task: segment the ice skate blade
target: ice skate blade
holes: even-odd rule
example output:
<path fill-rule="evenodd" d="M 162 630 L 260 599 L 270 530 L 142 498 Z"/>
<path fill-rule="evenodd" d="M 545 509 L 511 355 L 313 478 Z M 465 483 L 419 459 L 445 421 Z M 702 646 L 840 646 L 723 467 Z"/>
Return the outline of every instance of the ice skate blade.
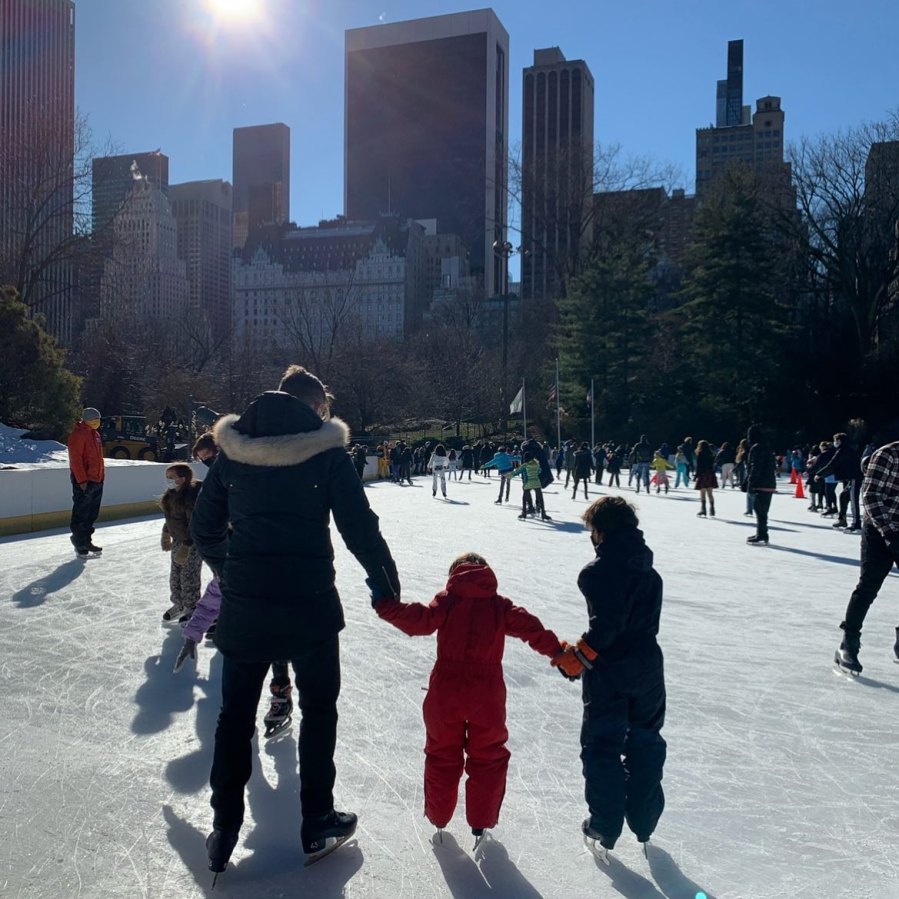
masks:
<path fill-rule="evenodd" d="M 861 670 L 855 670 L 844 665 L 840 660 L 838 654 L 836 654 L 834 660 L 834 669 L 836 673 L 847 675 L 856 680 L 861 674 Z"/>
<path fill-rule="evenodd" d="M 267 725 L 264 734 L 264 738 L 268 740 L 272 740 L 283 734 L 287 731 L 292 721 L 292 717 L 288 716 L 284 721 L 274 725 Z"/>
<path fill-rule="evenodd" d="M 340 837 L 330 837 L 325 840 L 325 848 L 316 852 L 307 854 L 304 863 L 304 867 L 309 867 L 332 853 L 351 839 L 352 834 Z"/>
<path fill-rule="evenodd" d="M 597 859 L 607 866 L 611 865 L 609 850 L 604 847 L 597 841 L 584 835 L 584 842 L 587 847 Z"/>

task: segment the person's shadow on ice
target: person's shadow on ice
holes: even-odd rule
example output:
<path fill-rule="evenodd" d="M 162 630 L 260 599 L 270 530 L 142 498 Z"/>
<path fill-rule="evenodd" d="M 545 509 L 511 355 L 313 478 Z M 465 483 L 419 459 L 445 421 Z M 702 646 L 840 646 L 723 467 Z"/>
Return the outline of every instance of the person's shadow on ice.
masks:
<path fill-rule="evenodd" d="M 159 654 L 148 657 L 144 664 L 146 679 L 135 694 L 134 700 L 138 710 L 131 727 L 133 734 L 150 734 L 164 731 L 172 722 L 175 714 L 192 708 L 195 679 L 173 675 L 173 667 L 183 642 L 181 628 L 175 628 L 167 634 Z"/>
<path fill-rule="evenodd" d="M 73 559 L 58 566 L 54 571 L 42 576 L 13 594 L 11 598 L 13 603 L 20 608 L 24 609 L 37 607 L 45 602 L 48 596 L 61 590 L 70 584 L 81 575 L 87 563 L 80 559 Z"/>
<path fill-rule="evenodd" d="M 507 850 L 499 841 L 489 836 L 483 841 L 476 852 L 477 861 L 462 849 L 451 834 L 444 832 L 441 839 L 432 839 L 433 854 L 440 865 L 445 881 L 453 896 L 459 899 L 477 899 L 481 897 L 493 899 L 541 899 L 541 895 L 521 873 L 509 858 Z"/>

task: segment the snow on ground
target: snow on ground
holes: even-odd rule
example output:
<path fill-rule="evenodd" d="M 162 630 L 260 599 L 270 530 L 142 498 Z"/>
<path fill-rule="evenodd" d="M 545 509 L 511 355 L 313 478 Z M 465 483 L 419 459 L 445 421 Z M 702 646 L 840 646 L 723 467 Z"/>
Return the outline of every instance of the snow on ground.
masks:
<path fill-rule="evenodd" d="M 519 641 L 508 641 L 506 657 L 511 764 L 502 819 L 481 860 L 474 860 L 462 800 L 442 846 L 432 846 L 422 811 L 422 694 L 434 656 L 433 638 L 409 639 L 378 620 L 370 608 L 361 571 L 335 534 L 338 575 L 348 621 L 342 640 L 343 680 L 338 737 L 338 806 L 359 813 L 357 840 L 310 869 L 301 867 L 295 725 L 281 741 L 259 744 L 241 841 L 214 894 L 224 897 L 437 897 L 678 899 L 852 896 L 876 899 L 897 895 L 899 827 L 899 722 L 896 715 L 899 667 L 891 662 L 899 580 L 893 573 L 868 618 L 862 653 L 865 674 L 856 682 L 831 670 L 842 612 L 857 575 L 858 537 L 839 533 L 785 491 L 773 499 L 770 548 L 745 546 L 752 529 L 739 491 L 718 491 L 718 519 L 697 519 L 696 491 L 682 490 L 634 498 L 666 589 L 661 635 L 668 685 L 666 807 L 647 862 L 626 830 L 607 869 L 584 848 L 578 828 L 585 813 L 579 757 L 580 692 Z M 209 894 L 204 841 L 211 823 L 207 786 L 220 686 L 220 659 L 211 648 L 202 648 L 196 670 L 171 673 L 180 635 L 159 625 L 167 600 L 167 556 L 158 550 L 159 519 L 142 519 L 100 527 L 104 558 L 78 562 L 63 531 L 0 540 L 0 772 L 0 896 L 9 897 L 197 897 Z M 585 606 L 575 586 L 577 572 L 593 553 L 578 518 L 585 505 L 553 485 L 546 496 L 552 524 L 516 520 L 519 486 L 513 485 L 513 505 L 494 506 L 496 479 L 449 484 L 450 501 L 433 500 L 423 478 L 410 487 L 376 483 L 366 488 L 399 565 L 405 599 L 429 600 L 444 583 L 449 562 L 461 551 L 478 550 L 495 566 L 502 592 L 530 608 L 565 639 L 576 638 L 585 627 Z"/>
<path fill-rule="evenodd" d="M 68 466 L 67 448 L 64 444 L 50 440 L 22 440 L 21 435 L 28 433 L 26 430 L 14 428 L 0 422 L 0 467 L 13 466 L 17 468 L 31 468 L 36 463 L 52 464 L 53 467 Z"/>

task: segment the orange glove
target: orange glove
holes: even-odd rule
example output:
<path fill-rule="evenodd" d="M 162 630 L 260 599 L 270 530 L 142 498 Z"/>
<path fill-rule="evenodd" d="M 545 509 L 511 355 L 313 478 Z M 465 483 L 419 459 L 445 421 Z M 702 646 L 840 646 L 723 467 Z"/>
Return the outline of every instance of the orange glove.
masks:
<path fill-rule="evenodd" d="M 591 669 L 598 655 L 582 638 L 575 647 L 565 642 L 561 642 L 562 650 L 551 659 L 551 666 L 559 668 L 561 674 L 572 681 L 578 679 L 585 669 Z"/>

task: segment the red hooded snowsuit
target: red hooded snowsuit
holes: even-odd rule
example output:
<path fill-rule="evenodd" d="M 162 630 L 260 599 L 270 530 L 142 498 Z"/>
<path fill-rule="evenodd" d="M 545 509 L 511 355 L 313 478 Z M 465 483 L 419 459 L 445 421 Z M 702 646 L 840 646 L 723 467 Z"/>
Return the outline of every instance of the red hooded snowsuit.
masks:
<path fill-rule="evenodd" d="M 453 571 L 443 592 L 438 593 L 428 606 L 385 598 L 374 605 L 379 616 L 410 636 L 437 633 L 437 657 L 422 710 L 426 729 L 424 789 L 426 818 L 437 827 L 444 827 L 450 820 L 456 807 L 458 787 L 464 768 L 468 776 L 466 784 L 466 816 L 471 828 L 490 828 L 496 825 L 505 791 L 506 775 L 510 754 L 506 746 L 505 706 L 506 690 L 503 678 L 502 661 L 506 634 L 520 638 L 537 651 L 552 658 L 562 647 L 554 632 L 544 628 L 538 618 L 498 594 L 495 574 L 488 566 L 464 562 Z"/>

